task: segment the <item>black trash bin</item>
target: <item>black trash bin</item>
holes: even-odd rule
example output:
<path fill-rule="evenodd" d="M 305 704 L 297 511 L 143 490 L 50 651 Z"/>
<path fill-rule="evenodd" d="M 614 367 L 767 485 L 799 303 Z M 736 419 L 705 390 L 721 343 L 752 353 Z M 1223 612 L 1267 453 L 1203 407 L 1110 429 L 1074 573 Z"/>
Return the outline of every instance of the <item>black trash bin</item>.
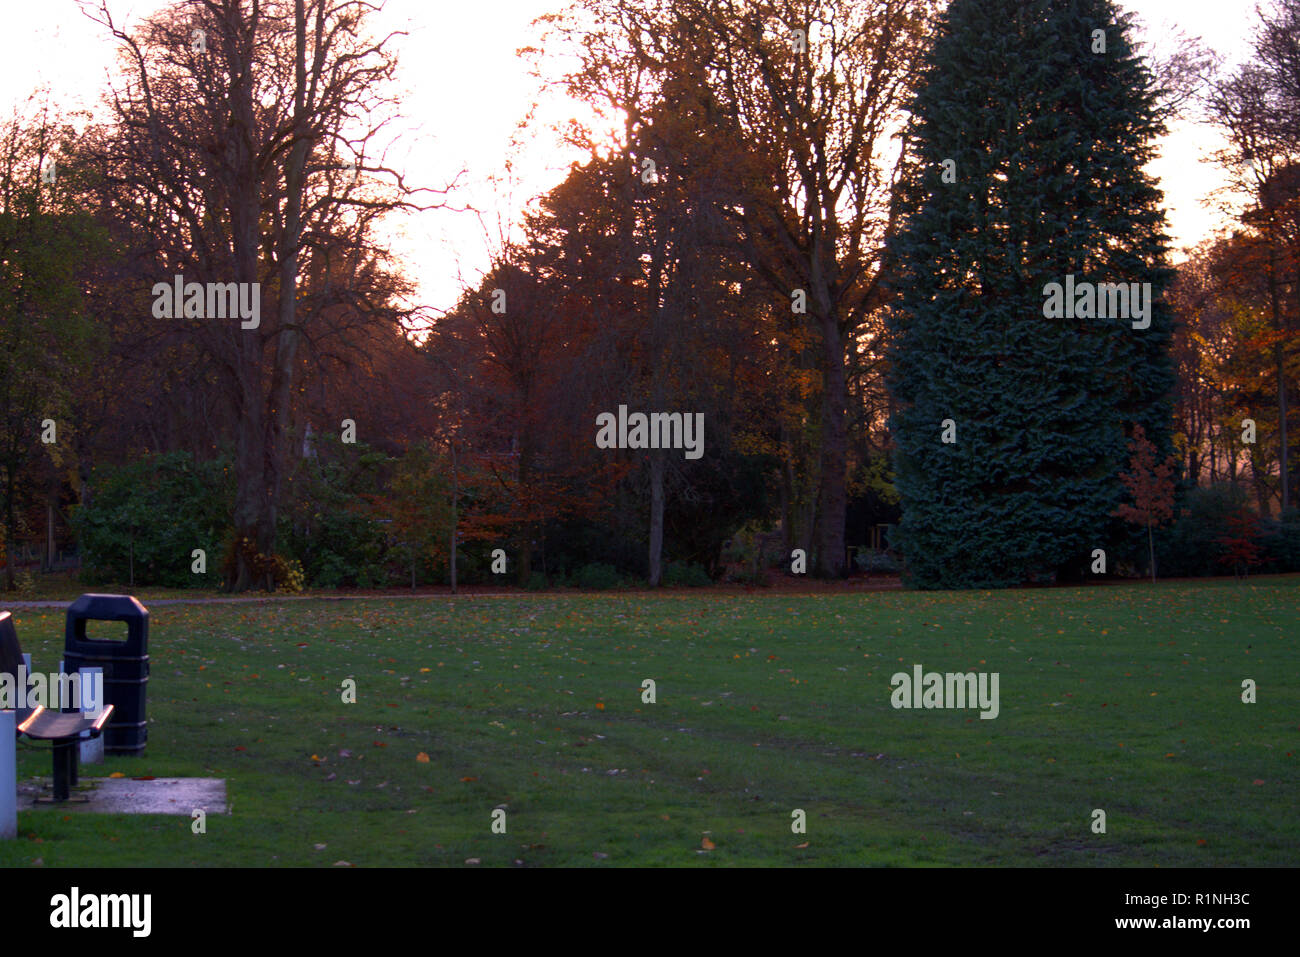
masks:
<path fill-rule="evenodd" d="M 127 595 L 83 594 L 69 607 L 66 618 L 64 664 L 66 673 L 75 674 L 80 668 L 99 667 L 103 669 L 105 703 L 114 705 L 114 711 L 104 731 L 105 753 L 117 755 L 137 755 L 143 752 L 147 738 L 146 717 L 146 685 L 149 673 L 148 642 L 148 611 L 136 598 Z M 119 621 L 127 624 L 127 637 L 125 641 L 86 638 L 87 621 Z"/>

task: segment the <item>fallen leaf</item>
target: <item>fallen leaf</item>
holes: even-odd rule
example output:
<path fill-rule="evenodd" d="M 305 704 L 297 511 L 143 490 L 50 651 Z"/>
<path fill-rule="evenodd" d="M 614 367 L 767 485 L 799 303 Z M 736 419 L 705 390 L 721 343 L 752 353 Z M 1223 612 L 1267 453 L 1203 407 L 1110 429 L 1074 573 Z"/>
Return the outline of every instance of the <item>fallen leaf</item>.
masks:
<path fill-rule="evenodd" d="M 702 848 L 707 851 L 715 849 L 716 845 L 706 835 L 702 841 Z"/>
<path fill-rule="evenodd" d="M 123 778 L 125 775 L 121 772 L 113 772 L 109 774 L 109 778 Z"/>
<path fill-rule="evenodd" d="M 427 753 L 423 752 L 419 752 L 416 757 L 416 761 L 420 763 L 429 763 L 430 759 Z"/>
<path fill-rule="evenodd" d="M 477 781 L 477 777 L 471 776 L 467 776 L 460 779 L 463 783 L 473 782 Z"/>
<path fill-rule="evenodd" d="M 805 842 L 795 846 L 796 849 L 804 849 L 809 847 L 810 842 Z"/>

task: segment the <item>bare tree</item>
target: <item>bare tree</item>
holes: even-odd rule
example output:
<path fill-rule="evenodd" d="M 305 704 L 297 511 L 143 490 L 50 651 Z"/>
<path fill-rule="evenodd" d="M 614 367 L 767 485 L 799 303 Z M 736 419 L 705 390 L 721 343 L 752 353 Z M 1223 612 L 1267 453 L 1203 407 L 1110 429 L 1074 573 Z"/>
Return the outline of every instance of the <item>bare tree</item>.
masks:
<path fill-rule="evenodd" d="M 272 586 L 269 558 L 274 550 L 277 509 L 290 437 L 300 350 L 333 301 L 349 301 L 364 314 L 369 304 L 331 283 L 334 271 L 320 259 L 337 253 L 339 236 L 364 249 L 377 218 L 390 211 L 436 208 L 443 201 L 421 202 L 422 193 L 442 197 L 450 190 L 414 189 L 376 153 L 398 104 L 385 91 L 396 65 L 390 46 L 396 33 L 374 41 L 366 31 L 367 16 L 379 7 L 361 0 L 181 0 L 130 32 L 115 23 L 104 1 L 92 8 L 83 0 L 83 12 L 106 27 L 121 45 L 125 83 L 109 93 L 116 126 L 104 163 L 114 184 L 158 237 L 161 281 L 182 270 L 190 281 L 259 284 L 266 313 L 259 323 L 201 321 L 187 326 L 217 367 L 235 417 L 236 543 L 225 582 L 230 590 Z M 304 276 L 313 271 L 327 281 L 311 301 L 299 293 Z"/>

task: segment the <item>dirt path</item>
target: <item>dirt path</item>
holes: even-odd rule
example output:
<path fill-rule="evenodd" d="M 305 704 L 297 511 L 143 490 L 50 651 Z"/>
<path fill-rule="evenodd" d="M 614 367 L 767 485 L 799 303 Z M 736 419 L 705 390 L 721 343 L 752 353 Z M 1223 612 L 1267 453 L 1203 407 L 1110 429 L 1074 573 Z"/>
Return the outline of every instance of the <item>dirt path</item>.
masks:
<path fill-rule="evenodd" d="M 588 592 L 568 589 L 552 591 L 525 591 L 517 589 L 463 589 L 454 595 L 447 589 L 435 592 L 383 592 L 366 594 L 324 595 L 268 595 L 229 597 L 206 596 L 187 598 L 141 598 L 141 603 L 148 606 L 270 603 L 300 601 L 360 601 L 454 599 L 572 597 L 591 595 L 705 595 L 786 595 L 845 594 L 902 589 L 898 578 L 875 579 L 852 579 L 847 582 L 831 582 L 779 580 L 763 588 L 725 585 L 711 587 L 646 590 L 612 590 Z M 0 600 L 0 608 L 41 608 L 66 609 L 72 604 L 71 600 Z"/>

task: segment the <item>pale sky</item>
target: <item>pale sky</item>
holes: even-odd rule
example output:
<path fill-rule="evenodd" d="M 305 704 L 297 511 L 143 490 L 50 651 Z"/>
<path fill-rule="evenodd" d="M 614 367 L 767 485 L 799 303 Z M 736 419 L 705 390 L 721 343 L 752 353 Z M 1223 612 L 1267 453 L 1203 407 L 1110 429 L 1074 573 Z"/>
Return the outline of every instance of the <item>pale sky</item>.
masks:
<path fill-rule="evenodd" d="M 393 245 L 419 283 L 421 300 L 437 310 L 453 306 L 461 288 L 458 270 L 471 285 L 487 266 L 489 250 L 496 245 L 498 220 L 515 221 L 528 200 L 562 180 L 571 162 L 584 157 L 564 151 L 542 123 L 513 163 L 515 182 L 492 182 L 505 177 L 511 138 L 537 94 L 537 84 L 515 51 L 538 40 L 529 23 L 537 16 L 563 8 L 565 0 L 389 0 L 374 30 L 407 30 L 411 35 L 398 39 L 399 88 L 404 90 L 403 118 L 388 164 L 404 170 L 409 182 L 440 188 L 463 167 L 468 171 L 455 202 L 481 208 L 492 240 L 475 214 L 433 211 L 392 223 Z M 0 108 L 6 111 L 45 84 L 58 109 L 94 109 L 114 59 L 115 44 L 102 28 L 85 17 L 74 0 L 0 0 L 5 28 L 0 34 L 0 63 L 6 64 L 0 90 Z M 1217 167 L 1201 159 L 1217 142 L 1208 127 L 1183 123 L 1162 143 L 1162 156 L 1150 169 L 1160 178 L 1176 247 L 1193 245 L 1225 224 L 1220 214 L 1202 204 L 1223 179 Z M 1233 63 L 1245 58 L 1255 18 L 1253 0 L 1122 0 L 1121 5 L 1138 13 L 1159 38 L 1175 28 L 1197 37 Z M 108 0 L 116 21 L 136 22 L 162 5 L 156 0 Z M 543 102 L 542 119 L 565 117 L 580 108 L 553 94 Z"/>

